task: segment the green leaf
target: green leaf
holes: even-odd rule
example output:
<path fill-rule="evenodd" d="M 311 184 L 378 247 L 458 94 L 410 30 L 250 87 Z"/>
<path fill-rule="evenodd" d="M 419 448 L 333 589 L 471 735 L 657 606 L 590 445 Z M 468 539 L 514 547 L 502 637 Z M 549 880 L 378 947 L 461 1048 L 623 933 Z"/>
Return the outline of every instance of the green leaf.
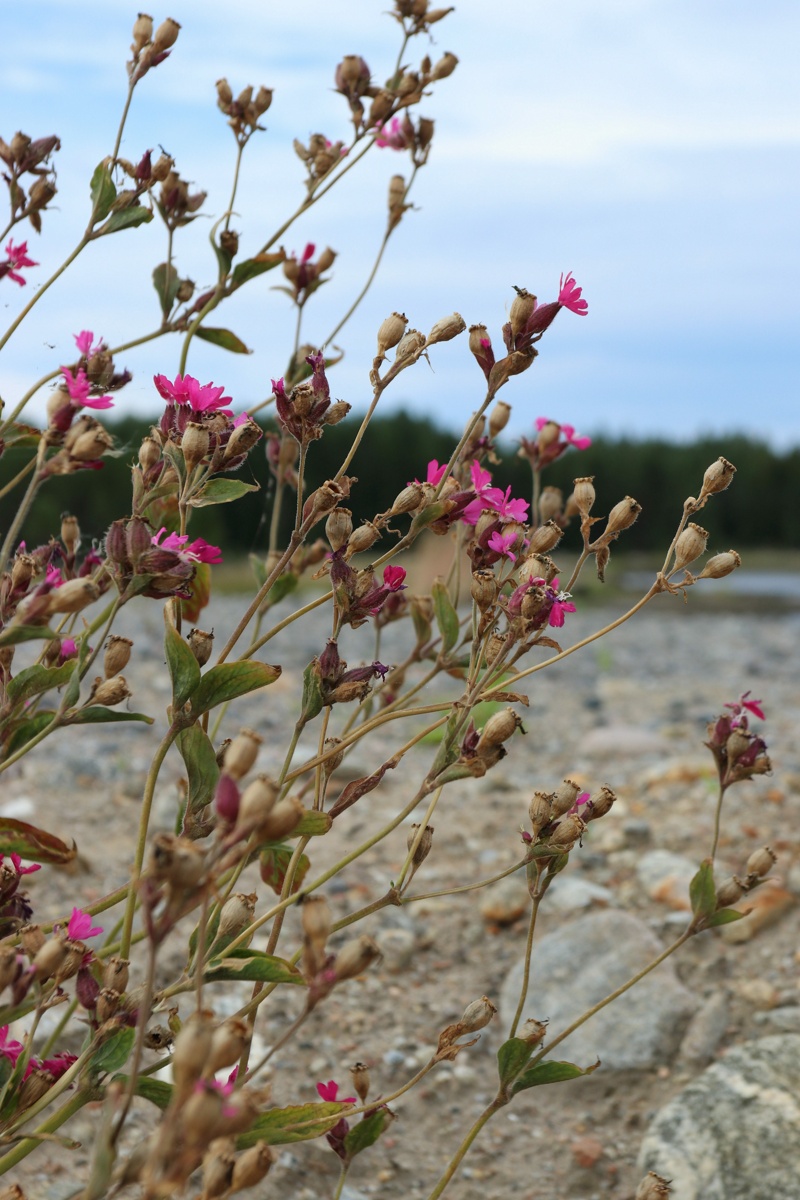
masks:
<path fill-rule="evenodd" d="M 519 1092 L 535 1086 L 558 1083 L 593 1073 L 600 1064 L 600 1061 L 585 1069 L 568 1062 L 542 1060 L 518 1077 L 511 1090 L 511 1094 L 515 1095 Z"/>
<path fill-rule="evenodd" d="M 12 726 L 5 749 L 4 757 L 9 757 L 20 749 L 52 723 L 55 714 L 53 710 L 39 711 L 33 718 L 17 723 Z"/>
<path fill-rule="evenodd" d="M 723 925 L 740 920 L 747 914 L 738 910 L 730 908 L 725 908 L 713 913 L 705 920 L 705 928 L 711 928 Z"/>
<path fill-rule="evenodd" d="M 305 981 L 300 971 L 293 967 L 283 959 L 244 947 L 240 947 L 221 957 L 211 960 L 204 974 L 205 981 L 210 982 L 239 980 L 286 983 L 305 985 Z"/>
<path fill-rule="evenodd" d="M 77 852 L 77 845 L 68 846 L 56 836 L 27 823 L 0 815 L 0 853 L 6 855 L 16 853 L 27 860 L 63 865 L 75 859 Z"/>
<path fill-rule="evenodd" d="M 239 337 L 229 330 L 223 328 L 202 326 L 196 329 L 196 336 L 222 348 L 235 353 L 248 354 L 253 353 Z"/>
<path fill-rule="evenodd" d="M 73 725 L 128 722 L 134 721 L 152 725 L 155 719 L 144 713 L 121 711 L 115 711 L 102 706 L 91 705 L 79 709 L 65 718 L 63 724 L 69 726 Z"/>
<path fill-rule="evenodd" d="M 282 667 L 255 661 L 242 661 L 231 663 L 226 663 L 213 667 L 202 676 L 199 684 L 192 694 L 192 712 L 197 716 L 214 707 L 272 683 L 281 675 Z"/>
<path fill-rule="evenodd" d="M 527 1064 L 533 1054 L 533 1047 L 523 1039 L 512 1037 L 502 1044 L 497 1054 L 499 1074 L 501 1085 L 508 1086 L 516 1079 Z"/>
<path fill-rule="evenodd" d="M 163 1111 L 167 1109 L 171 1101 L 173 1092 L 173 1085 L 147 1076 L 141 1076 L 136 1080 L 135 1094 L 151 1102 Z M 114 1075 L 114 1081 L 126 1087 L 129 1083 L 129 1077 L 124 1075 Z"/>
<path fill-rule="evenodd" d="M 287 1144 L 317 1138 L 330 1131 L 352 1106 L 336 1102 L 318 1102 L 273 1109 L 261 1114 L 248 1131 L 237 1138 L 237 1147 L 241 1149 L 248 1148 L 260 1140 L 272 1145 Z"/>
<path fill-rule="evenodd" d="M 12 707 L 33 697 L 44 693 L 53 688 L 61 687 L 68 682 L 73 673 L 74 663 L 70 661 L 59 667 L 49 668 L 36 664 L 22 670 L 7 684 L 6 693 L 8 703 Z"/>
<path fill-rule="evenodd" d="M 259 485 L 245 482 L 239 479 L 223 478 L 213 478 L 189 501 L 192 507 L 202 507 L 235 501 L 247 494 L 259 490 Z"/>
<path fill-rule="evenodd" d="M 153 285 L 157 293 L 162 312 L 166 317 L 172 310 L 181 281 L 178 273 L 173 264 L 159 263 L 152 272 Z"/>
<path fill-rule="evenodd" d="M 99 224 L 107 217 L 117 193 L 111 175 L 109 167 L 102 161 L 96 167 L 90 182 L 90 195 L 92 203 L 92 214 L 91 221 L 93 226 Z"/>
<path fill-rule="evenodd" d="M 190 811 L 198 811 L 213 800 L 220 772 L 216 759 L 216 753 L 210 739 L 199 724 L 195 723 L 178 734 L 176 742 L 186 768 L 189 786 L 187 804 Z"/>
<path fill-rule="evenodd" d="M 393 1116 L 385 1106 L 377 1109 L 370 1114 L 366 1115 L 349 1130 L 344 1139 L 345 1152 L 351 1159 L 375 1143 L 391 1123 Z"/>
<path fill-rule="evenodd" d="M 299 582 L 299 577 L 290 571 L 286 571 L 275 580 L 270 589 L 267 597 L 270 605 L 278 604 L 285 597 L 297 589 Z"/>
<path fill-rule="evenodd" d="M 129 1027 L 124 1027 L 114 1032 L 91 1056 L 88 1064 L 91 1071 L 101 1073 L 107 1073 L 117 1070 L 125 1064 L 132 1050 L 136 1034 L 136 1029 Z"/>
<path fill-rule="evenodd" d="M 177 631 L 171 617 L 171 605 L 167 604 L 164 609 L 165 631 L 165 652 L 173 688 L 173 706 L 179 709 L 183 707 L 199 686 L 201 679 L 200 668 L 187 642 Z"/>
<path fill-rule="evenodd" d="M 43 639 L 52 640 L 59 636 L 46 626 L 14 625 L 12 624 L 0 631 L 0 647 L 18 644 L 30 640 Z"/>
<path fill-rule="evenodd" d="M 263 253 L 237 263 L 231 278 L 231 292 L 249 280 L 268 271 L 281 264 L 285 258 L 284 253 L 275 253 L 271 254 Z"/>
<path fill-rule="evenodd" d="M 433 583 L 431 591 L 437 625 L 442 639 L 441 652 L 445 656 L 455 644 L 459 634 L 459 620 L 457 612 L 452 603 L 446 586 L 441 578 L 437 578 Z"/>
<path fill-rule="evenodd" d="M 710 858 L 704 860 L 690 884 L 690 900 L 693 914 L 707 917 L 715 913 L 716 907 L 716 892 L 713 875 L 713 862 Z"/>
<path fill-rule="evenodd" d="M 301 707 L 301 720 L 306 723 L 316 717 L 322 709 L 324 700 L 321 683 L 321 671 L 318 660 L 314 659 L 305 669 L 303 675 L 303 687 Z"/>
<path fill-rule="evenodd" d="M 293 854 L 294 848 L 283 842 L 265 844 L 259 851 L 260 871 L 262 881 L 270 887 L 279 896 L 281 896 L 289 864 Z M 301 854 L 295 870 L 292 888 L 292 895 L 299 890 L 310 867 L 310 861 L 305 854 Z"/>
<path fill-rule="evenodd" d="M 108 220 L 98 232 L 98 236 L 104 236 L 128 228 L 133 228 L 153 220 L 153 212 L 145 206 L 139 205 L 133 205 L 125 209 L 112 213 Z"/>

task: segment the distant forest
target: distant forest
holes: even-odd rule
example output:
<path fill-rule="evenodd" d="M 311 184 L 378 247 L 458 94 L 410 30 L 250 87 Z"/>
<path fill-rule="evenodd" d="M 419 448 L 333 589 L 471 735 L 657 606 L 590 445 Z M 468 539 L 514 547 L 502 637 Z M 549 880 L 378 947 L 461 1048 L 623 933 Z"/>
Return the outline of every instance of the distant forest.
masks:
<path fill-rule="evenodd" d="M 596 515 L 603 515 L 627 493 L 644 507 L 637 524 L 625 533 L 620 549 L 652 550 L 669 544 L 686 496 L 697 494 L 705 468 L 722 453 L 738 470 L 732 488 L 704 509 L 698 520 L 710 531 L 709 549 L 800 546 L 800 448 L 780 453 L 739 433 L 682 445 L 656 439 L 638 440 L 597 438 L 587 451 L 571 450 L 544 472 L 543 482 L 570 492 L 575 476 L 594 475 L 597 494 Z M 401 412 L 375 417 L 349 471 L 359 479 L 349 503 L 357 522 L 389 507 L 396 493 L 412 478 L 424 479 L 428 460 L 446 461 L 455 443 L 454 435 L 421 418 Z M 23 531 L 29 546 L 42 542 L 59 529 L 61 512 L 69 511 L 78 517 L 85 541 L 102 538 L 111 519 L 130 512 L 130 466 L 149 421 L 129 417 L 108 425 L 123 452 L 118 458 L 106 458 L 102 471 L 53 478 L 42 488 Z M 243 469 L 242 478 L 259 483 L 260 490 L 232 504 L 198 510 L 192 520 L 192 532 L 224 547 L 228 555 L 265 551 L 273 491 L 261 442 Z M 311 447 L 308 462 L 308 484 L 310 489 L 336 473 L 349 446 L 360 416 L 352 414 Z M 517 444 L 500 441 L 501 464 L 492 468 L 497 485 L 511 486 L 515 495 L 530 498 L 531 478 L 527 461 L 517 456 Z M 11 450 L 4 455 L 4 477 L 11 478 L 31 453 Z M 0 527 L 6 527 L 19 496 L 15 490 L 0 501 Z"/>

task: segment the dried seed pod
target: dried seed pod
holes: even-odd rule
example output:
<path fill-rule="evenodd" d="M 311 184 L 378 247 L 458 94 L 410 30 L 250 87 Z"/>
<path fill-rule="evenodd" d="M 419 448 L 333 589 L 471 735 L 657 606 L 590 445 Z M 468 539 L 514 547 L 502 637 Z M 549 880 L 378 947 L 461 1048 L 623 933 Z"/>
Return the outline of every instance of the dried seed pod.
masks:
<path fill-rule="evenodd" d="M 112 988 L 123 994 L 127 989 L 129 978 L 129 961 L 113 955 L 104 963 L 102 980 L 104 987 Z"/>
<path fill-rule="evenodd" d="M 175 1084 L 176 1095 L 186 1095 L 200 1078 L 210 1054 L 214 1029 L 213 1016 L 208 1010 L 192 1014 L 183 1025 L 175 1039 L 172 1062 L 172 1071 Z"/>
<path fill-rule="evenodd" d="M 545 555 L 555 548 L 562 539 L 564 531 L 552 520 L 547 520 L 544 524 L 540 525 L 531 535 L 529 546 L 529 555 Z"/>
<path fill-rule="evenodd" d="M 522 724 L 520 717 L 512 709 L 508 708 L 500 712 L 493 714 L 486 723 L 480 735 L 476 750 L 478 755 L 507 741 Z"/>
<path fill-rule="evenodd" d="M 238 781 L 249 772 L 255 763 L 263 739 L 252 730 L 244 728 L 235 736 L 226 749 L 223 765 L 226 773 L 235 780 Z"/>
<path fill-rule="evenodd" d="M 717 908 L 720 909 L 726 908 L 734 904 L 740 899 L 746 890 L 742 881 L 736 876 L 732 876 L 724 881 L 717 890 Z"/>
<path fill-rule="evenodd" d="M 325 529 L 328 540 L 333 550 L 337 551 L 347 542 L 353 531 L 352 512 L 345 508 L 336 508 L 327 519 Z"/>
<path fill-rule="evenodd" d="M 554 796 L 537 790 L 530 801 L 528 813 L 534 839 L 538 836 L 541 831 L 553 819 L 552 801 Z"/>
<path fill-rule="evenodd" d="M 532 1018 L 528 1018 L 519 1029 L 516 1036 L 521 1040 L 525 1041 L 529 1047 L 538 1045 L 543 1040 L 547 1030 L 548 1022 L 539 1020 Z"/>
<path fill-rule="evenodd" d="M 466 329 L 466 323 L 460 314 L 456 312 L 436 322 L 429 333 L 426 344 L 429 346 L 437 343 L 451 340 L 457 336 Z"/>
<path fill-rule="evenodd" d="M 552 818 L 560 817 L 574 806 L 580 791 L 579 785 L 570 779 L 565 779 L 562 783 L 556 790 L 552 798 Z"/>
<path fill-rule="evenodd" d="M 334 977 L 337 983 L 361 974 L 380 957 L 380 951 L 374 940 L 367 935 L 362 935 L 357 938 L 347 942 L 337 954 L 333 966 Z"/>
<path fill-rule="evenodd" d="M 133 643 L 130 639 L 117 635 L 113 635 L 108 638 L 105 646 L 104 663 L 103 663 L 106 681 L 117 675 L 126 667 L 130 659 Z"/>
<path fill-rule="evenodd" d="M 221 910 L 216 940 L 236 938 L 252 921 L 255 912 L 257 893 L 236 893 L 228 898 Z"/>
<path fill-rule="evenodd" d="M 264 774 L 260 774 L 250 783 L 241 796 L 236 824 L 237 829 L 243 837 L 257 827 L 261 827 L 275 806 L 279 795 L 279 790 L 274 781 Z"/>
<path fill-rule="evenodd" d="M 467 1006 L 458 1024 L 461 1028 L 461 1033 L 472 1033 L 484 1028 L 492 1019 L 498 1010 L 486 996 L 482 996 L 479 1000 L 474 1001 Z"/>
<path fill-rule="evenodd" d="M 687 566 L 705 552 L 708 536 L 708 532 L 697 524 L 690 522 L 677 539 L 675 547 L 675 556 L 674 569 L 680 569 Z"/>
<path fill-rule="evenodd" d="M 259 1141 L 244 1151 L 238 1156 L 234 1165 L 231 1186 L 232 1193 L 238 1191 L 252 1187 L 264 1178 L 277 1158 L 277 1153 L 265 1142 Z"/>
<path fill-rule="evenodd" d="M 634 1200 L 664 1200 L 672 1191 L 669 1181 L 660 1175 L 651 1171 L 640 1183 L 637 1189 Z"/>
<path fill-rule="evenodd" d="M 213 631 L 204 631 L 197 628 L 192 628 L 187 636 L 187 642 L 199 666 L 203 667 L 209 660 L 212 652 L 214 636 Z"/>
<path fill-rule="evenodd" d="M 94 581 L 88 578 L 77 578 L 65 582 L 59 587 L 53 589 L 47 596 L 47 615 L 53 615 L 59 613 L 69 614 L 79 612 L 100 597 L 100 589 Z"/>
<path fill-rule="evenodd" d="M 603 785 L 598 791 L 591 796 L 589 801 L 585 806 L 583 814 L 587 822 L 604 817 L 610 810 L 617 798 L 616 793 L 607 786 Z"/>
<path fill-rule="evenodd" d="M 777 860 L 777 857 L 770 847 L 765 846 L 755 851 L 749 856 L 746 866 L 747 875 L 754 874 L 761 878 L 768 875 Z"/>
<path fill-rule="evenodd" d="M 95 705 L 106 707 L 111 707 L 122 702 L 132 694 L 125 678 L 121 675 L 117 675 L 112 678 L 103 679 L 96 676 L 90 695 L 90 702 Z"/>
<path fill-rule="evenodd" d="M 552 486 L 543 488 L 540 498 L 539 508 L 541 519 L 547 523 L 559 516 L 562 512 L 564 508 L 564 501 L 562 489 Z"/>
<path fill-rule="evenodd" d="M 379 328 L 377 337 L 378 349 L 378 354 L 382 356 L 387 350 L 395 347 L 403 337 L 409 319 L 403 314 L 394 312 L 384 320 Z"/>
<path fill-rule="evenodd" d="M 736 551 L 730 550 L 714 556 L 707 561 L 698 579 L 709 578 L 721 578 L 728 575 L 741 566 L 741 557 Z"/>
<path fill-rule="evenodd" d="M 489 416 L 489 436 L 493 439 L 497 437 L 507 425 L 512 411 L 512 406 L 504 401 L 497 400 Z"/>
<path fill-rule="evenodd" d="M 498 583 L 493 571 L 489 569 L 480 569 L 472 573 L 471 594 L 481 612 L 485 612 L 495 603 L 498 593 Z"/>
<path fill-rule="evenodd" d="M 205 459 L 209 451 L 210 443 L 210 434 L 207 426 L 196 422 L 187 422 L 181 440 L 181 447 L 187 472 L 191 472 L 195 467 Z"/>
<path fill-rule="evenodd" d="M 701 493 L 701 498 L 709 495 L 718 493 L 727 489 L 732 481 L 736 468 L 724 457 L 720 456 L 706 471 L 704 475 Z"/>
<path fill-rule="evenodd" d="M 203 1073 L 209 1079 L 215 1072 L 238 1062 L 252 1036 L 252 1025 L 240 1018 L 230 1017 L 217 1027 L 213 1032 L 209 1050 Z"/>
<path fill-rule="evenodd" d="M 609 514 L 605 535 L 616 534 L 630 527 L 636 520 L 641 510 L 641 505 L 631 496 L 627 496 L 614 506 Z"/>
<path fill-rule="evenodd" d="M 595 489 L 593 484 L 594 476 L 587 477 L 579 477 L 574 480 L 574 486 L 573 495 L 576 507 L 582 516 L 587 516 L 590 512 L 595 502 L 596 496 Z"/>

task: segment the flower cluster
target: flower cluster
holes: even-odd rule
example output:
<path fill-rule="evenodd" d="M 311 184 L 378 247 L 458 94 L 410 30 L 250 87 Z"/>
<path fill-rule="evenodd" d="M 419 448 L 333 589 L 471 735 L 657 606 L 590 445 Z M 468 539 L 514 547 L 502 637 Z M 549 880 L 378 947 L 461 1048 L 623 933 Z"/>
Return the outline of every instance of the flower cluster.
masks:
<path fill-rule="evenodd" d="M 565 423 L 561 424 L 545 417 L 538 417 L 535 422 L 537 436 L 533 439 L 522 437 L 520 441 L 520 456 L 528 459 L 533 470 L 540 470 L 561 457 L 571 447 L 581 451 L 591 446 L 591 438 L 577 434 L 573 426 Z"/>

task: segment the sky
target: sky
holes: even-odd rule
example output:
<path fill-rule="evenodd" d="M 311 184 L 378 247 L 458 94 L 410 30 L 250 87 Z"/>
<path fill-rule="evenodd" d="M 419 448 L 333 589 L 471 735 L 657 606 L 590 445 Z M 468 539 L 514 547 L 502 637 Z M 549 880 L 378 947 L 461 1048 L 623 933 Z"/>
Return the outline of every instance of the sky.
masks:
<path fill-rule="evenodd" d="M 435 120 L 434 146 L 367 299 L 335 340 L 346 356 L 330 375 L 333 394 L 363 410 L 370 398 L 368 374 L 380 321 L 397 309 L 422 331 L 453 310 L 488 326 L 497 349 L 515 284 L 554 300 L 562 272 L 573 271 L 590 308 L 583 319 L 564 310 L 542 340 L 534 368 L 509 383 L 501 395 L 514 407 L 510 432 L 527 433 L 539 414 L 573 424 L 581 433 L 665 437 L 675 440 L 742 430 L 783 449 L 800 443 L 797 220 L 800 195 L 800 112 L 796 66 L 800 11 L 794 0 L 511 0 L 466 0 L 406 50 L 407 65 L 451 50 L 460 64 L 417 109 Z M 215 81 L 224 74 L 236 92 L 247 83 L 275 88 L 273 104 L 245 153 L 233 224 L 240 234 L 240 258 L 255 252 L 303 198 L 303 167 L 290 144 L 315 132 L 346 140 L 350 129 L 347 103 L 332 89 L 335 64 L 344 54 L 361 53 L 377 81 L 389 77 L 399 48 L 399 26 L 386 14 L 389 0 L 349 0 L 349 4 L 239 0 L 230 8 L 207 0 L 170 0 L 171 8 L 152 12 L 157 23 L 169 14 L 183 25 L 172 55 L 137 87 L 120 152 L 135 162 L 146 148 L 165 147 L 183 176 L 209 194 L 200 219 L 176 236 L 175 265 L 204 288 L 214 282 L 215 264 L 207 236 L 229 199 L 236 146 L 216 103 Z M 5 325 L 73 248 L 88 216 L 88 181 L 95 164 L 111 151 L 126 89 L 125 65 L 135 10 L 117 0 L 31 0 L 4 10 L 5 61 L 0 81 L 0 136 L 59 134 L 58 197 L 40 235 L 17 228 L 38 263 L 25 290 L 0 280 L 0 321 Z M 151 269 L 165 258 L 166 234 L 160 218 L 90 246 L 33 310 L 0 357 L 0 391 L 12 405 L 38 376 L 76 358 L 71 334 L 89 328 L 115 346 L 151 331 L 160 320 Z M 383 234 L 389 177 L 409 170 L 408 156 L 377 148 L 280 240 L 288 251 L 329 245 L 339 253 L 330 279 L 305 308 L 303 340 L 321 344 L 367 279 Z M 211 319 L 233 330 L 254 352 L 239 356 L 193 341 L 187 370 L 224 386 L 240 410 L 263 399 L 286 365 L 295 316 L 275 271 L 244 288 Z M 438 347 L 389 389 L 380 405 L 405 408 L 457 429 L 483 399 L 483 377 L 462 338 Z M 135 379 L 118 398 L 120 411 L 155 412 L 154 373 L 176 374 L 181 345 L 173 335 L 121 355 Z M 46 392 L 28 410 L 41 417 Z"/>

